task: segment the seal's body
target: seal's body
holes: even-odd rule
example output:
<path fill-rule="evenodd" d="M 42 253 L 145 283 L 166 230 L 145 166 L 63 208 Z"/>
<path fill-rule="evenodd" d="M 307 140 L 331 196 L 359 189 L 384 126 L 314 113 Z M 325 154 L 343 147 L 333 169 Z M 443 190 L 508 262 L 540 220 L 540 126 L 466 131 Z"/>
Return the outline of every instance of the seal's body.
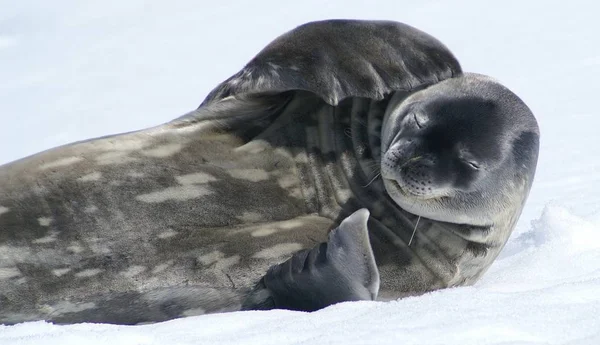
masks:
<path fill-rule="evenodd" d="M 236 289 L 251 286 L 270 266 L 302 248 L 324 239 L 332 221 L 316 215 L 304 202 L 294 160 L 286 151 L 265 147 L 254 147 L 261 152 L 239 150 L 242 142 L 229 135 L 194 132 L 184 133 L 177 129 L 156 129 L 61 147 L 5 166 L 0 173 L 3 212 L 1 222 L 3 278 L 0 282 L 3 297 L 1 314 L 5 323 L 41 318 L 64 322 L 85 320 L 124 323 L 162 320 L 185 315 L 236 308 Z M 199 134 L 204 140 L 188 140 Z"/>
<path fill-rule="evenodd" d="M 91 140 L 56 148 L 0 167 L 0 322 L 9 323 L 41 319 L 64 322 L 140 323 L 205 313 L 246 309 L 284 308 L 312 310 L 343 300 L 393 298 L 476 282 L 500 251 L 517 221 L 531 185 L 537 158 L 539 130 L 529 110 L 514 94 L 487 77 L 462 73 L 457 61 L 439 41 L 411 27 L 392 22 L 329 21 L 306 24 L 278 38 L 254 58 L 243 70 L 217 87 L 196 111 L 164 125 L 141 131 Z"/>

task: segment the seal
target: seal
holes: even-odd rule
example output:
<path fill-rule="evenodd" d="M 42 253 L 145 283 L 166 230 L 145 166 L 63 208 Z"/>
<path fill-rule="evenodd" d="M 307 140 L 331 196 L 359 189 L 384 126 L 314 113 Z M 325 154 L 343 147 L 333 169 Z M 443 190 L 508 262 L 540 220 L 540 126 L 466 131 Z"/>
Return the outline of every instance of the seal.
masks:
<path fill-rule="evenodd" d="M 0 322 L 8 324 L 41 319 L 60 323 L 97 322 L 132 324 L 224 311 L 279 308 L 314 310 L 342 301 L 397 298 L 475 282 L 497 256 L 514 227 L 525 202 L 534 177 L 539 143 L 539 130 L 531 111 L 516 95 L 489 77 L 463 72 L 453 54 L 435 38 L 405 24 L 381 21 L 331 20 L 305 24 L 273 40 L 239 72 L 216 87 L 197 109 L 169 123 L 140 131 L 94 139 L 55 148 L 0 167 Z"/>

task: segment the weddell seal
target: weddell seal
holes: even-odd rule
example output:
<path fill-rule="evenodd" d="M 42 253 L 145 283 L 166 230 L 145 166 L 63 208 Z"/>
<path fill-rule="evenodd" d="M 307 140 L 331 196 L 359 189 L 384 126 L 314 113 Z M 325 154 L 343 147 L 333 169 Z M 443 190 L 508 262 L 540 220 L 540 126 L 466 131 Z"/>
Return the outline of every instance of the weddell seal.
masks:
<path fill-rule="evenodd" d="M 42 319 L 60 323 L 85 322 L 135 323 L 159 321 L 191 315 L 248 309 L 284 308 L 311 311 L 342 301 L 398 298 L 442 288 L 472 284 L 485 272 L 506 242 L 520 214 L 532 184 L 538 155 L 539 131 L 534 115 L 516 95 L 489 77 L 462 72 L 458 61 L 442 43 L 421 31 L 401 23 L 382 21 L 332 20 L 305 24 L 275 39 L 236 74 L 215 88 L 196 110 L 169 123 L 141 131 L 85 141 L 55 148 L 0 167 L 0 323 L 12 323 Z"/>

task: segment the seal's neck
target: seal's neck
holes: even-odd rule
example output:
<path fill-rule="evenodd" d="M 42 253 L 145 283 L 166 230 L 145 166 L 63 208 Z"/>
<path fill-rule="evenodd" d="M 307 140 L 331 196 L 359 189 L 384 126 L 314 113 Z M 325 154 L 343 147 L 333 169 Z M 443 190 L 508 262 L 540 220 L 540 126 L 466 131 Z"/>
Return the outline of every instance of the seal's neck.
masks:
<path fill-rule="evenodd" d="M 389 98 L 379 101 L 362 98 L 345 99 L 336 108 L 322 102 L 315 111 L 303 115 L 307 123 L 305 136 L 306 164 L 308 168 L 306 172 L 312 178 L 304 186 L 308 202 L 315 212 L 339 222 L 358 208 L 366 207 L 370 210 L 372 222 L 387 228 L 386 232 L 400 233 L 403 241 L 408 242 L 418 217 L 399 208 L 387 194 L 380 176 L 381 127 Z"/>

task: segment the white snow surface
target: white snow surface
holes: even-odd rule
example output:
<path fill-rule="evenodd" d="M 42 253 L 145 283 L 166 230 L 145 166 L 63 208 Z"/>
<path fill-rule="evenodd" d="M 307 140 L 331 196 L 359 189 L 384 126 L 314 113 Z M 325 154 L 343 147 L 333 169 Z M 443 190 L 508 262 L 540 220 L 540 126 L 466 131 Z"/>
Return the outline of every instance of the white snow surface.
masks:
<path fill-rule="evenodd" d="M 436 36 L 453 51 L 466 71 L 492 75 L 514 91 L 530 106 L 539 121 L 542 137 L 536 181 L 519 224 L 499 258 L 475 286 L 444 290 L 391 302 L 359 302 L 339 304 L 314 313 L 284 311 L 246 312 L 198 316 L 156 324 L 133 326 L 86 324 L 59 326 L 39 321 L 0 327 L 0 344 L 114 344 L 463 344 L 600 344 L 600 118 L 597 109 L 600 73 L 599 9 L 593 0 L 545 1 L 395 1 L 305 0 L 296 2 L 231 0 L 226 2 L 179 0 L 167 1 L 119 0 L 88 1 L 72 0 L 0 0 L 0 164 L 55 146 L 92 137 L 158 125 L 195 108 L 212 88 L 240 68 L 274 37 L 304 22 L 330 18 L 386 19 L 405 22 Z"/>

